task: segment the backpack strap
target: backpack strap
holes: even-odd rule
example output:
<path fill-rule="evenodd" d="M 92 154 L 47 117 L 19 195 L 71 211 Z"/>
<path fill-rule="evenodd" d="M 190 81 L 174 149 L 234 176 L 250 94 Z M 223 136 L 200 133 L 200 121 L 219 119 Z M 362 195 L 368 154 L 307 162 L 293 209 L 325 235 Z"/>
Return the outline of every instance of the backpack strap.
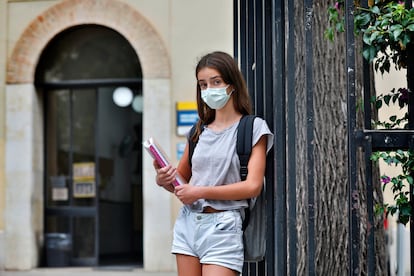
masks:
<path fill-rule="evenodd" d="M 248 172 L 248 168 L 247 168 L 251 152 L 252 146 L 253 126 L 254 120 L 256 116 L 254 115 L 246 115 L 241 118 L 238 128 L 236 148 L 237 146 L 237 153 L 239 158 L 240 164 L 240 176 L 242 181 L 246 179 Z"/>
<path fill-rule="evenodd" d="M 189 145 L 189 155 L 188 159 L 190 167 L 192 166 L 192 158 L 195 147 L 197 142 L 192 141 L 191 137 L 193 136 L 196 130 L 196 124 L 194 124 L 190 130 L 188 141 Z M 203 129 L 204 129 L 203 125 L 202 128 Z"/>
<path fill-rule="evenodd" d="M 241 118 L 238 128 L 236 148 L 240 163 L 240 176 L 242 181 L 246 180 L 248 172 L 248 164 L 252 148 L 253 130 L 254 120 L 256 116 L 254 115 L 246 115 Z M 250 207 L 246 207 L 245 210 L 245 215 L 242 226 L 242 230 L 244 231 L 249 223 L 250 215 Z M 250 206 L 250 198 L 247 200 Z"/>

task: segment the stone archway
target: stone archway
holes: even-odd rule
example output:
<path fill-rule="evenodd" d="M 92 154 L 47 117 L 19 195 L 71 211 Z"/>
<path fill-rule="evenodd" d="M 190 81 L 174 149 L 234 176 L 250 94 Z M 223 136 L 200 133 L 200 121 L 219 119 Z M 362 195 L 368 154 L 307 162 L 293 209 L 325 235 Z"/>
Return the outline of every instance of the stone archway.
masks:
<path fill-rule="evenodd" d="M 113 29 L 125 37 L 133 47 L 140 59 L 143 77 L 144 112 L 143 133 L 144 137 L 151 135 L 158 137 L 162 144 L 169 145 L 171 132 L 170 119 L 170 69 L 167 51 L 162 40 L 150 23 L 135 8 L 117 0 L 63 0 L 37 16 L 25 30 L 16 44 L 8 61 L 6 81 L 6 169 L 5 248 L 7 253 L 5 257 L 5 269 L 30 269 L 38 265 L 43 234 L 43 133 L 42 102 L 33 83 L 37 64 L 43 50 L 53 37 L 69 27 L 86 24 L 102 25 Z M 156 185 L 152 185 L 153 179 L 152 161 L 145 155 L 143 167 L 144 227 L 144 269 L 149 270 L 172 270 L 175 264 L 168 245 L 171 238 L 170 229 L 172 224 L 170 215 L 171 197 L 166 193 L 159 194 L 156 190 Z"/>
<path fill-rule="evenodd" d="M 144 77 L 148 79 L 161 79 L 169 78 L 170 74 L 169 58 L 163 42 L 155 30 L 145 18 L 136 10 L 125 3 L 115 0 L 64 0 L 37 16 L 25 30 L 16 44 L 8 63 L 7 72 L 7 84 L 20 83 L 29 83 L 33 82 L 35 68 L 40 54 L 46 45 L 54 36 L 67 28 L 77 25 L 88 24 L 95 24 L 105 26 L 114 29 L 126 38 L 139 55 Z"/>

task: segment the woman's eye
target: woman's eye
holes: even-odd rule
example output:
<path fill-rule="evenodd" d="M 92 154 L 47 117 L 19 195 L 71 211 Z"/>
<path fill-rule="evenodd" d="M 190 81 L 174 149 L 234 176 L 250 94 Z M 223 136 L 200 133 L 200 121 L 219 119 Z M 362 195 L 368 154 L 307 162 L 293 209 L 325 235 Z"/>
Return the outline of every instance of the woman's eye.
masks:
<path fill-rule="evenodd" d="M 214 85 L 220 85 L 222 83 L 221 80 L 215 80 L 214 83 Z"/>
<path fill-rule="evenodd" d="M 206 84 L 199 84 L 200 88 L 203 90 L 207 88 Z"/>

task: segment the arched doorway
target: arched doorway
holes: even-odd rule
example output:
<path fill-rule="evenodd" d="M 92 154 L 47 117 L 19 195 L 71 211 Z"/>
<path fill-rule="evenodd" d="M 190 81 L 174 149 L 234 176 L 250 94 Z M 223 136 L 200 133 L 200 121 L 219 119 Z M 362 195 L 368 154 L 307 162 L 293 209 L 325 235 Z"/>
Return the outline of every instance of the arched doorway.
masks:
<path fill-rule="evenodd" d="M 43 118 L 46 113 L 43 109 L 43 104 L 38 92 L 34 85 L 35 73 L 42 51 L 54 37 L 72 27 L 88 24 L 94 24 L 111 28 L 126 38 L 138 55 L 143 74 L 142 86 L 144 103 L 143 130 L 143 137 L 154 136 L 159 138 L 159 142 L 164 145 L 169 145 L 171 138 L 171 100 L 169 55 L 161 36 L 150 22 L 135 8 L 122 1 L 112 0 L 84 0 L 80 1 L 64 0 L 57 3 L 38 15 L 25 29 L 13 46 L 13 50 L 7 62 L 6 111 L 7 136 L 5 146 L 6 156 L 5 163 L 11 165 L 5 168 L 6 189 L 5 230 L 5 246 L 7 253 L 5 263 L 7 269 L 25 270 L 38 266 L 41 257 L 39 253 L 44 244 L 43 206 L 44 202 L 43 189 L 45 175 L 44 170 L 44 129 Z M 167 244 L 171 243 L 171 232 L 164 230 L 172 228 L 172 219 L 169 213 L 171 206 L 171 197 L 166 193 L 158 193 L 157 185 L 144 185 L 143 196 L 144 200 L 143 229 L 145 238 L 143 248 L 144 269 L 149 271 L 170 270 L 174 268 L 175 262 Z M 144 154 L 143 167 L 143 183 L 153 183 L 152 159 Z M 23 205 L 27 211 L 17 217 L 12 210 L 18 210 Z M 21 152 L 29 157 L 23 159 L 15 152 Z M 19 119 L 17 124 L 15 118 Z M 167 146 L 166 151 L 170 150 Z"/>
<path fill-rule="evenodd" d="M 59 34 L 45 47 L 39 60 L 35 75 L 36 88 L 43 94 L 45 115 L 44 127 L 45 147 L 44 199 L 45 207 L 45 265 L 116 265 L 123 264 L 142 265 L 143 258 L 142 187 L 142 156 L 141 152 L 142 130 L 142 75 L 140 62 L 134 50 L 125 38 L 112 29 L 97 25 L 81 25 L 70 28 Z M 56 233 L 65 234 L 64 238 L 70 243 L 70 250 L 52 248 L 49 244 L 55 243 Z M 121 102 L 116 101 L 120 92 Z"/>

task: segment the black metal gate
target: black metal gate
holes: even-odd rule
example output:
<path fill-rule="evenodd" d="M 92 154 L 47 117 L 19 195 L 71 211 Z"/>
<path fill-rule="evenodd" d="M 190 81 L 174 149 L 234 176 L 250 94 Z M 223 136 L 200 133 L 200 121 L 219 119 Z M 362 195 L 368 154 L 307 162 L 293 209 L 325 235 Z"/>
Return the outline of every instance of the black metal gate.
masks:
<path fill-rule="evenodd" d="M 234 0 L 234 56 L 238 59 L 254 102 L 255 113 L 265 118 L 275 135 L 274 143 L 276 151 L 269 154 L 266 178 L 267 188 L 267 214 L 272 223 L 268 224 L 266 261 L 258 263 L 246 263 L 242 275 L 296 275 L 297 267 L 296 200 L 296 157 L 298 153 L 294 142 L 297 135 L 295 127 L 295 100 L 295 63 L 294 50 L 296 46 L 294 40 L 294 28 L 295 22 L 294 1 L 284 0 Z M 348 180 L 348 252 L 349 260 L 348 267 L 349 275 L 359 275 L 361 264 L 358 211 L 352 206 L 356 203 L 354 194 L 357 190 L 357 150 L 362 149 L 365 155 L 365 168 L 366 172 L 368 220 L 373 226 L 373 192 L 372 185 L 378 181 L 372 178 L 372 164 L 369 157 L 372 152 L 377 150 L 414 149 L 414 113 L 410 111 L 414 106 L 414 99 L 410 92 L 409 109 L 409 130 L 399 131 L 389 130 L 385 131 L 371 130 L 371 115 L 370 100 L 371 94 L 369 64 L 364 62 L 362 72 L 356 72 L 354 25 L 353 18 L 354 0 L 346 0 L 344 4 L 346 33 L 346 60 L 347 100 Z M 315 61 L 312 46 L 314 6 L 316 1 L 302 0 L 304 29 L 303 43 L 304 75 L 306 95 L 306 164 L 307 210 L 308 214 L 307 229 L 307 275 L 316 275 L 315 234 L 315 194 L 314 157 L 314 107 L 314 81 L 312 65 Z M 364 121 L 362 129 L 357 127 L 356 92 L 355 79 L 357 74 L 363 74 Z M 367 233 L 366 271 L 368 275 L 375 275 L 375 261 L 374 226 Z M 408 67 L 408 88 L 413 92 L 414 84 L 414 54 L 411 50 Z M 413 242 L 414 224 L 411 219 L 411 251 L 414 247 Z M 411 264 L 414 263 L 411 253 Z"/>

